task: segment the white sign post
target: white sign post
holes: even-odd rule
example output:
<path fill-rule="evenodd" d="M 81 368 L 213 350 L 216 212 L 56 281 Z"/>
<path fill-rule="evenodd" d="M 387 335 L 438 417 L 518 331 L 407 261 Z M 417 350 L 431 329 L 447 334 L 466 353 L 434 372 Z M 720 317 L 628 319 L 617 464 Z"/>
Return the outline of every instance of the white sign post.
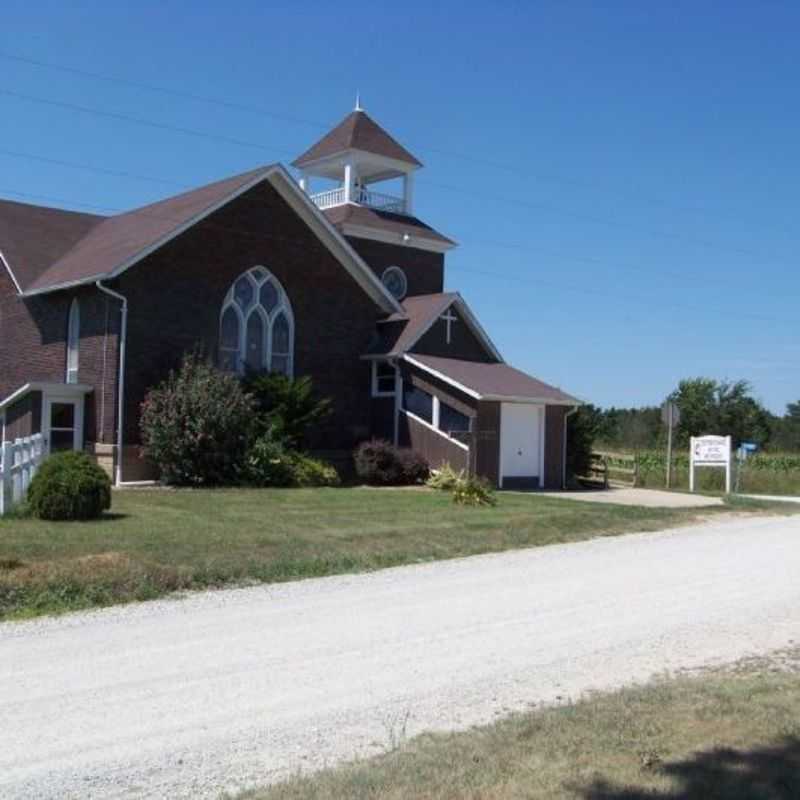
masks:
<path fill-rule="evenodd" d="M 726 494 L 731 494 L 731 436 L 704 436 L 690 438 L 690 491 L 694 492 L 696 467 L 721 467 L 725 469 L 726 476 L 725 481 L 725 488 Z"/>

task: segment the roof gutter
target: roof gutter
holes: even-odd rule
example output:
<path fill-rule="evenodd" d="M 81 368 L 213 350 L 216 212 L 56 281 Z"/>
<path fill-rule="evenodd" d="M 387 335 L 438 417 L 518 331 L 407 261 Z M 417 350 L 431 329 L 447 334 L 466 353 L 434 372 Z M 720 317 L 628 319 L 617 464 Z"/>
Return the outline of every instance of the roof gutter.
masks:
<path fill-rule="evenodd" d="M 124 388 L 128 308 L 127 298 L 103 285 L 101 281 L 97 280 L 94 285 L 102 292 L 121 302 L 121 324 L 119 349 L 118 404 L 117 457 L 115 472 L 115 485 L 119 488 L 122 484 L 122 467 L 124 436 Z"/>

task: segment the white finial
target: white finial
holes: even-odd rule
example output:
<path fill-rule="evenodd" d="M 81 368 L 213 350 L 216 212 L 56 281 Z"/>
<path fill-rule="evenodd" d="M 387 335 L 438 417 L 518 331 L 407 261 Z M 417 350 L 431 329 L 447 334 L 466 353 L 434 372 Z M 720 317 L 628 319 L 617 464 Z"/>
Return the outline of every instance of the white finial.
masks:
<path fill-rule="evenodd" d="M 354 111 L 358 112 L 359 111 L 363 111 L 360 100 L 360 93 L 358 90 L 356 96 L 356 101 Z"/>

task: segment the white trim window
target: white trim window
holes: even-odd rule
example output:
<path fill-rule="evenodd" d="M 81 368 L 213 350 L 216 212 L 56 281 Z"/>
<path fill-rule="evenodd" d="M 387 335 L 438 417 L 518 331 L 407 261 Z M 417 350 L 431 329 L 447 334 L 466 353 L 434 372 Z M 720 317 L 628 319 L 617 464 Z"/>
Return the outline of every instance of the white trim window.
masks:
<path fill-rule="evenodd" d="M 388 361 L 382 361 L 377 359 L 372 361 L 372 397 L 394 397 L 396 393 L 397 373 L 396 367 Z"/>
<path fill-rule="evenodd" d="M 469 446 L 459 439 L 470 433 L 472 429 L 472 418 L 451 406 L 437 396 L 423 390 L 405 379 L 402 383 L 402 406 L 400 410 L 408 416 L 416 420 L 455 444 L 469 450 Z"/>
<path fill-rule="evenodd" d="M 80 333 L 80 309 L 78 301 L 76 297 L 71 303 L 68 316 L 66 350 L 66 371 L 65 382 L 69 384 L 78 384 L 79 355 Z"/>
<path fill-rule="evenodd" d="M 222 369 L 243 374 L 246 370 L 275 372 L 293 376 L 294 330 L 294 318 L 288 298 L 280 282 L 264 267 L 257 266 L 240 275 L 232 285 L 226 296 L 220 313 L 219 364 Z"/>

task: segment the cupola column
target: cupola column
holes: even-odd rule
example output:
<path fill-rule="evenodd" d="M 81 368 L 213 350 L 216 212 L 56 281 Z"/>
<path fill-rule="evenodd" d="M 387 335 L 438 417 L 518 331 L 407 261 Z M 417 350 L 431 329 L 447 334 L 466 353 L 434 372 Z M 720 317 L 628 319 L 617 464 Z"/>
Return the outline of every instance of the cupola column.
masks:
<path fill-rule="evenodd" d="M 354 193 L 355 169 L 352 160 L 348 159 L 344 165 L 344 201 L 347 203 L 354 202 Z"/>
<path fill-rule="evenodd" d="M 408 172 L 403 175 L 403 191 L 404 209 L 406 214 L 411 215 L 413 214 L 413 201 L 414 179 L 414 173 Z"/>

